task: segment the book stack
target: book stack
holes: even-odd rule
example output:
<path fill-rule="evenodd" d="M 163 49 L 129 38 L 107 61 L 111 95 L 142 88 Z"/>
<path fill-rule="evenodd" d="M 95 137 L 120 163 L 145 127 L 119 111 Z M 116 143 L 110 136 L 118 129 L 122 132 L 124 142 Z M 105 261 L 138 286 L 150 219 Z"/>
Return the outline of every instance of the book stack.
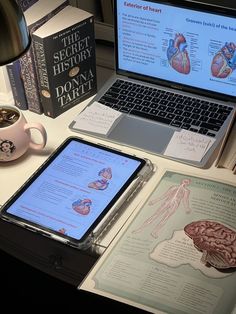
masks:
<path fill-rule="evenodd" d="M 14 62 L 6 65 L 7 70 L 13 96 L 15 106 L 22 110 L 24 110 L 28 109 L 27 99 L 26 96 L 24 88 L 24 84 L 22 79 L 20 67 L 20 62 L 21 61 L 17 60 Z M 24 12 L 35 3 L 39 0 L 17 0 L 18 5 L 20 6 L 23 12 Z"/>
<path fill-rule="evenodd" d="M 67 0 L 56 0 L 48 2 L 47 0 L 28 0 L 29 7 L 24 9 L 24 13 L 31 36 L 32 42 L 30 49 L 20 59 L 9 65 L 8 72 L 14 98 L 15 105 L 21 109 L 27 109 L 39 114 L 43 113 L 48 116 L 54 118 L 75 105 L 96 93 L 96 66 L 95 49 L 94 20 L 93 15 L 85 11 L 69 5 Z M 17 1 L 22 6 L 25 1 Z"/>
<path fill-rule="evenodd" d="M 235 111 L 234 117 L 226 133 L 221 145 L 218 156 L 216 160 L 216 166 L 220 168 L 226 168 L 230 170 L 235 174 L 236 174 L 236 113 Z"/>

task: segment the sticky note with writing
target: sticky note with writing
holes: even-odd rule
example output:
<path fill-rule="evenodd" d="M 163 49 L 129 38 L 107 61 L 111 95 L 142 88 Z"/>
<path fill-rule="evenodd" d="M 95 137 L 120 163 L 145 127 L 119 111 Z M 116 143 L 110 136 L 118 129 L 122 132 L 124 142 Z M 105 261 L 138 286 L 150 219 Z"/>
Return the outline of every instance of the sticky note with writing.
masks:
<path fill-rule="evenodd" d="M 165 151 L 164 155 L 172 157 L 190 160 L 197 161 L 201 161 L 201 160 L 210 147 L 211 147 L 215 140 L 207 136 L 200 134 L 191 132 L 187 130 L 181 130 L 180 132 L 176 131 L 173 135 Z"/>
<path fill-rule="evenodd" d="M 109 131 L 115 122 L 121 117 L 122 113 L 119 112 L 113 109 L 103 105 L 98 102 L 95 101 L 77 116 L 74 128 L 78 128 L 78 129 L 95 133 L 106 135 Z"/>

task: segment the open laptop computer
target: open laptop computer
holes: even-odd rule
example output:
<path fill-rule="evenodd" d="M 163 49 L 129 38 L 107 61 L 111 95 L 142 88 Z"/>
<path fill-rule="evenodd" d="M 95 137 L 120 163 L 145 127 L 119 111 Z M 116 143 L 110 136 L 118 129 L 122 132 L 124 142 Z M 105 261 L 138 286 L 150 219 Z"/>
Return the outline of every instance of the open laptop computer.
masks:
<path fill-rule="evenodd" d="M 116 73 L 97 94 L 91 103 L 97 101 L 112 108 L 124 113 L 121 119 L 106 136 L 94 133 L 93 135 L 159 155 L 163 154 L 175 131 L 183 129 L 208 136 L 215 140 L 211 147 L 200 161 L 196 161 L 174 158 L 182 162 L 204 168 L 208 166 L 216 152 L 229 125 L 232 121 L 235 112 L 236 88 L 236 10 L 189 1 L 163 0 L 146 1 L 142 0 L 114 0 L 114 18 L 116 66 Z M 68 126 L 72 130 L 82 132 L 75 127 L 75 120 Z"/>

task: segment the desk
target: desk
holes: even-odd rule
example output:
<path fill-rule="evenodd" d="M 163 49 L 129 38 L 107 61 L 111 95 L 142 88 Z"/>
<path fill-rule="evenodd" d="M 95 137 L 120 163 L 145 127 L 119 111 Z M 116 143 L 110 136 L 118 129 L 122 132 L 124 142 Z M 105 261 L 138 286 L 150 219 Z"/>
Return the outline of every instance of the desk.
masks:
<path fill-rule="evenodd" d="M 86 105 L 90 99 L 87 100 L 64 113 L 55 119 L 52 119 L 43 115 L 38 115 L 29 111 L 24 111 L 25 118 L 31 122 L 41 122 L 45 127 L 47 131 L 48 137 L 46 148 L 40 153 L 29 151 L 19 159 L 12 162 L 0 164 L 0 179 L 1 185 L 0 204 L 3 204 L 31 175 L 46 159 L 65 138 L 72 135 L 79 136 L 91 141 L 104 143 L 104 141 L 77 133 L 74 133 L 69 130 L 68 126 L 73 119 Z M 45 247 L 45 240 L 21 228 L 4 223 L 0 230 L 0 236 L 2 236 L 2 241 L 0 241 L 0 247 L 10 253 L 20 258 L 37 267 L 41 258 L 42 260 L 41 269 L 64 280 L 74 284 L 83 277 L 83 269 L 79 267 L 81 272 L 78 277 L 76 274 L 76 262 L 72 265 L 70 259 L 75 260 L 77 253 L 75 249 L 70 248 L 70 255 L 64 257 L 68 267 L 63 275 L 60 272 L 61 255 L 63 250 L 63 245 L 52 240 L 48 242 L 48 248 Z M 230 170 L 216 168 L 214 164 L 208 169 L 201 169 L 153 155 L 134 149 L 123 146 L 122 150 L 136 154 L 150 159 L 157 166 L 157 170 L 136 198 L 138 203 L 138 201 L 147 197 L 153 189 L 159 179 L 167 169 L 170 170 L 183 172 L 213 179 L 236 185 L 236 177 Z M 41 247 L 44 246 L 45 253 L 48 257 L 44 260 L 43 255 L 35 259 L 30 249 L 34 247 Z M 91 255 L 90 263 L 86 263 L 86 254 L 82 259 L 87 266 L 84 271 L 86 273 L 97 258 Z M 134 209 L 137 203 L 134 200 L 129 207 L 126 214 L 129 215 Z M 108 246 L 111 238 L 107 237 L 103 245 Z M 22 243 L 27 246 L 28 253 L 22 250 Z M 117 144 L 109 142 L 110 147 L 121 147 Z M 73 274 L 70 274 L 70 267 L 74 269 Z M 47 264 L 47 261 L 53 267 L 53 271 Z M 19 237 L 15 235 L 20 233 Z M 117 228 L 120 228 L 118 223 Z M 25 256 L 29 254 L 28 258 Z"/>
<path fill-rule="evenodd" d="M 4 222 L 0 222 L 0 248 L 8 253 L 54 277 L 76 286 L 93 265 L 97 258 L 96 254 L 94 255 L 89 252 L 80 252 L 72 248 L 68 248 L 65 252 L 65 246 L 55 241 L 46 239 L 22 228 L 16 226 L 12 226 Z M 1 185 L 0 204 L 4 203 L 32 174 L 46 159 L 65 138 L 73 135 L 82 137 L 87 140 L 104 143 L 104 141 L 80 134 L 71 132 L 68 128 L 68 126 L 75 116 L 86 106 L 90 99 L 81 103 L 54 119 L 27 111 L 23 112 L 26 118 L 30 122 L 40 122 L 45 126 L 48 136 L 48 141 L 45 149 L 40 153 L 29 151 L 19 159 L 13 162 L 5 163 L 0 163 L 0 179 Z M 236 176 L 229 170 L 216 168 L 214 164 L 208 169 L 200 169 L 164 158 L 123 146 L 122 150 L 144 157 L 149 158 L 153 163 L 157 165 L 157 170 L 155 173 L 132 203 L 128 209 L 129 213 L 133 211 L 138 201 L 147 197 L 153 189 L 157 182 L 167 169 L 170 170 L 188 173 L 192 175 L 196 175 L 236 185 Z M 107 237 L 103 244 L 105 246 L 109 245 L 109 240 L 112 238 Z M 115 147 L 121 147 L 117 144 L 109 142 L 109 146 Z M 115 227 L 118 228 L 122 221 Z"/>
<path fill-rule="evenodd" d="M 0 164 L 0 179 L 1 185 L 0 204 L 3 204 L 30 176 L 46 159 L 65 138 L 73 135 L 81 137 L 91 141 L 105 143 L 104 141 L 93 138 L 83 134 L 71 132 L 68 128 L 68 126 L 73 119 L 86 105 L 90 99 L 89 99 L 76 106 L 54 119 L 52 119 L 43 115 L 38 115 L 29 111 L 23 111 L 24 114 L 27 120 L 31 122 L 41 122 L 45 127 L 47 131 L 48 137 L 46 148 L 41 153 L 29 151 L 23 156 L 17 160 L 12 162 Z M 208 169 L 201 169 L 177 162 L 168 159 L 143 152 L 139 150 L 123 147 L 125 151 L 134 153 L 140 156 L 148 157 L 158 166 L 158 170 L 153 177 L 157 178 L 167 169 L 186 172 L 193 174 L 197 174 L 203 177 L 207 177 L 232 184 L 236 184 L 236 177 L 230 170 L 217 168 L 213 165 Z M 113 147 L 119 147 L 119 145 L 114 143 L 109 142 L 109 145 Z"/>

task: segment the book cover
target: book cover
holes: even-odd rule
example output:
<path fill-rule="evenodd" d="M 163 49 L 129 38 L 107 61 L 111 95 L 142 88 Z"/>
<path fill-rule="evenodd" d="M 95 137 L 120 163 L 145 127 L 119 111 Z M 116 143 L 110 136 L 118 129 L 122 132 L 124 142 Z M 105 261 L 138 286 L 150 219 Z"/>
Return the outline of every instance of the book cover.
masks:
<path fill-rule="evenodd" d="M 68 6 L 61 11 L 41 27 L 36 30 L 32 35 L 34 51 L 36 59 L 39 82 L 39 89 L 42 103 L 45 115 L 55 118 L 62 113 L 96 93 L 97 89 L 96 72 L 95 40 L 94 31 L 94 19 L 93 15 L 76 7 Z"/>
<path fill-rule="evenodd" d="M 209 179 L 170 171 L 166 171 L 156 187 L 144 204 L 135 210 L 119 233 L 114 238 L 79 288 L 87 291 L 114 299 L 152 313 L 170 313 L 213 314 L 231 313 L 236 310 L 236 263 L 235 248 L 236 226 L 235 208 L 236 200 L 236 186 L 227 184 Z"/>
<path fill-rule="evenodd" d="M 6 65 L 8 76 L 11 87 L 12 92 L 15 106 L 22 110 L 27 110 L 28 108 L 27 100 L 26 98 L 25 91 L 21 75 L 20 66 L 20 61 L 19 63 L 17 59 L 16 61 Z"/>
<path fill-rule="evenodd" d="M 30 49 L 20 58 L 21 72 L 22 77 L 29 110 L 41 114 L 43 111 L 42 106 L 38 89 L 38 83 L 36 71 L 32 45 L 31 45 Z M 39 0 L 27 10 L 25 12 L 25 17 L 29 30 L 31 34 L 39 27 L 42 25 L 58 12 L 64 8 L 68 4 L 68 0 L 57 0 L 51 1 L 43 0 Z"/>

